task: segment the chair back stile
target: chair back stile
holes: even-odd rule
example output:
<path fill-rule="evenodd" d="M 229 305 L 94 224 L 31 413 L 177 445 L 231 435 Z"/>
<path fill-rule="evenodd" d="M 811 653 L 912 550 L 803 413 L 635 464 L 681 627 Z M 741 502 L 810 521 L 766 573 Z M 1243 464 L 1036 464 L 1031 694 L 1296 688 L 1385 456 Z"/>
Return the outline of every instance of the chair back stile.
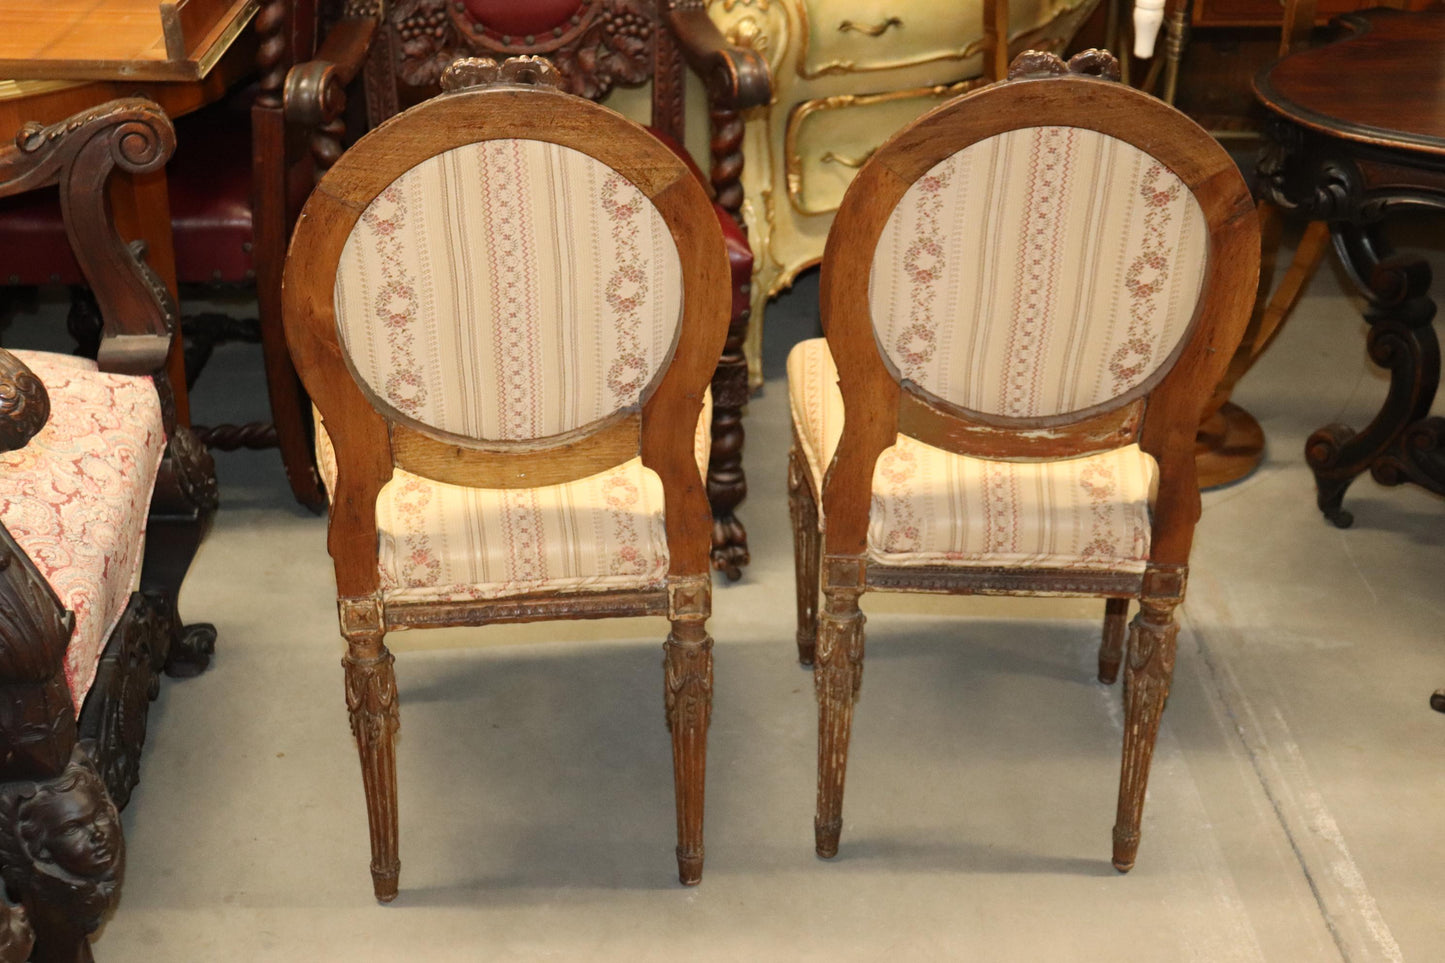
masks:
<path fill-rule="evenodd" d="M 1248 189 L 1227 154 L 1193 122 L 1136 90 L 1106 80 L 1076 76 L 1061 84 L 1052 74 L 1029 76 L 1027 63 L 1007 81 L 963 96 L 927 114 L 886 143 L 862 169 L 839 210 L 824 257 L 820 293 L 823 326 L 837 367 L 847 426 L 823 489 L 827 555 L 859 557 L 867 551 L 868 508 L 875 463 L 900 434 L 957 454 L 1016 461 L 1070 458 L 1138 443 L 1161 468 L 1151 558 L 1157 564 L 1186 563 L 1199 503 L 1193 463 L 1195 426 L 1209 396 L 1245 326 L 1257 277 L 1258 241 Z M 931 246 L 927 224 L 979 175 L 1018 182 L 1054 138 L 1096 153 L 1098 180 L 1132 169 L 1135 182 L 1115 199 L 1093 191 L 1094 246 L 1127 253 L 1108 280 L 1120 288 L 1101 304 L 1082 297 L 1050 331 L 997 336 L 1024 312 L 984 290 L 986 282 L 950 300 L 925 284 L 892 283 L 896 276 L 937 282 L 962 233 L 956 230 Z M 1047 275 L 1068 260 L 1088 256 L 1088 238 L 1076 234 L 1028 264 L 1016 245 L 966 258 L 970 271 L 984 258 L 1008 283 L 1031 269 Z M 995 191 L 977 213 L 978 235 L 992 228 L 1022 232 Z M 1152 206 L 1158 215 L 1145 232 L 1129 225 L 1128 204 Z M 1146 319 L 1130 314 L 1130 292 L 1153 298 L 1161 308 Z M 919 291 L 929 298 L 926 324 L 918 325 Z M 889 306 L 912 322 L 907 328 L 891 325 Z M 1128 239 L 1097 230 L 1123 225 Z M 1037 193 L 1031 206 L 1060 201 Z M 1113 338 L 1097 338 L 1100 324 Z M 1071 351 L 1066 372 L 1058 362 Z"/>
<path fill-rule="evenodd" d="M 559 484 L 608 470 L 641 454 L 644 466 L 658 473 L 667 497 L 665 520 L 672 572 L 693 572 L 706 563 L 710 511 L 692 450 L 697 417 L 726 333 L 730 291 L 722 238 L 705 191 L 678 158 L 639 128 L 608 109 L 538 85 L 503 84 L 449 92 L 385 123 L 362 139 L 329 171 L 302 212 L 292 243 L 284 284 L 288 340 L 336 450 L 338 472 L 329 533 L 341 597 L 372 596 L 378 591 L 376 499 L 396 468 L 440 482 L 497 490 Z M 484 232 L 513 230 L 512 219 L 482 216 L 449 190 L 493 161 L 520 160 L 522 152 L 545 168 L 546 188 L 570 183 L 588 197 L 607 197 L 594 234 L 624 219 L 640 231 L 593 248 L 595 265 L 568 248 L 589 243 L 554 230 L 557 284 L 590 284 L 606 303 L 590 306 L 574 297 L 544 320 L 582 345 L 578 359 L 558 348 L 530 368 L 504 356 L 506 347 L 537 336 L 538 307 L 502 318 L 495 286 L 464 278 L 468 253 L 493 250 Z M 383 236 L 368 227 L 367 211 L 385 212 L 401 190 L 426 199 L 428 218 L 448 221 L 460 240 L 421 250 L 428 280 L 387 278 L 354 245 Z M 385 340 L 392 333 L 387 298 L 410 297 L 425 288 L 467 291 L 448 302 L 458 317 L 430 319 L 416 330 L 430 355 L 399 383 Z M 497 403 L 503 380 L 525 369 L 513 392 L 526 408 L 510 418 Z M 467 349 L 450 358 L 434 337 L 439 331 Z M 609 341 L 600 368 L 582 370 L 603 340 Z M 384 222 L 387 243 L 417 239 Z M 436 404 L 418 404 L 417 378 L 423 378 Z M 492 280 L 503 280 L 509 264 L 501 254 Z M 431 177 L 425 188 L 410 179 Z"/>

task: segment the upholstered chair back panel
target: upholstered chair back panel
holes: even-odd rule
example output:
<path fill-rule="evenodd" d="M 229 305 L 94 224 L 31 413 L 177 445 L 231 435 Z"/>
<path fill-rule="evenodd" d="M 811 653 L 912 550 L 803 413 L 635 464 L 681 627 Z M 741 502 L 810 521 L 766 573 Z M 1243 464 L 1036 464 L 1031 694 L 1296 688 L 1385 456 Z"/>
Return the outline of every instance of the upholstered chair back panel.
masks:
<path fill-rule="evenodd" d="M 530 140 L 502 139 L 467 145 L 444 152 L 408 170 L 369 205 L 347 239 L 336 278 L 334 304 L 339 337 L 352 369 L 377 401 L 424 427 L 485 442 L 539 439 L 580 428 L 638 401 L 655 374 L 669 362 L 680 319 L 682 284 L 677 248 L 658 210 L 628 180 L 596 160 L 571 148 Z"/>
<path fill-rule="evenodd" d="M 1200 294 L 1208 246 L 1204 215 L 1191 192 L 1171 171 L 1134 146 L 1101 133 L 1073 127 L 1022 128 L 982 140 L 940 162 L 910 187 L 888 220 L 877 247 L 870 279 L 870 308 L 880 348 L 901 376 L 950 403 L 987 415 L 1024 418 L 1066 414 L 1108 402 L 1144 382 L 1166 362 L 1190 326 Z"/>

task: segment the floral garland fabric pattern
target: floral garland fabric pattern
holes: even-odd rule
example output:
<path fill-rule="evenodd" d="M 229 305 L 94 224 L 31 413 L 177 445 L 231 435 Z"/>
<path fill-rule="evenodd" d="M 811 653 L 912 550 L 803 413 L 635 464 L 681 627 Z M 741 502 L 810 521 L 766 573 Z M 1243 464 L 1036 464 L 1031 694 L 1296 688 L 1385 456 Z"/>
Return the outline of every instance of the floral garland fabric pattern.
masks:
<path fill-rule="evenodd" d="M 1083 128 L 1041 127 L 1013 131 L 981 141 L 939 163 L 910 187 L 892 214 L 879 240 L 870 280 L 870 306 L 879 342 L 900 374 L 943 399 L 978 413 L 1020 418 L 1066 414 L 1104 403 L 1143 383 L 1163 365 L 1187 331 L 1201 289 L 1207 258 L 1207 235 L 1199 204 L 1174 174 L 1131 145 Z"/>
<path fill-rule="evenodd" d="M 1088 457 L 1048 462 L 1004 462 L 955 455 L 900 435 L 878 458 L 873 478 L 868 545 L 869 558 L 890 565 L 964 564 L 1137 572 L 1144 571 L 1150 547 L 1149 498 L 1158 471 L 1154 460 L 1135 444 Z M 797 344 L 788 358 L 788 384 L 793 420 L 816 493 L 841 437 L 845 413 L 835 365 L 823 338 Z"/>
<path fill-rule="evenodd" d="M 586 154 L 538 141 L 504 139 L 463 146 L 429 159 L 401 176 L 368 207 L 347 241 L 338 270 L 334 299 L 339 336 L 359 379 L 382 405 L 429 428 L 476 440 L 509 441 L 543 438 L 580 428 L 635 402 L 669 355 L 681 312 L 681 269 L 675 244 L 657 209 L 629 182 Z"/>

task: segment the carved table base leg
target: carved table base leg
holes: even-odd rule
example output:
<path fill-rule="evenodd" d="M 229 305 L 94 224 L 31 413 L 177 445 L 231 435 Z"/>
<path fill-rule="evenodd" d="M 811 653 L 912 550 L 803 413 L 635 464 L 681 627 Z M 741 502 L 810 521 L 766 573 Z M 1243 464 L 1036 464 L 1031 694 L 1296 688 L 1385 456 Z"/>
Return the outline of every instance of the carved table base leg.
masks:
<path fill-rule="evenodd" d="M 1254 472 L 1263 461 L 1265 445 L 1263 429 L 1253 415 L 1233 402 L 1226 402 L 1216 413 L 1200 425 L 1196 436 L 1195 457 L 1200 489 L 1215 488 L 1241 480 Z"/>
<path fill-rule="evenodd" d="M 794 551 L 797 604 L 797 642 L 799 662 L 804 665 L 814 665 L 818 628 L 818 602 L 820 591 L 820 561 L 822 537 L 819 529 L 817 507 L 812 490 L 808 467 L 796 441 L 790 452 L 788 481 L 789 485 L 790 511 L 794 536 Z"/>
<path fill-rule="evenodd" d="M 666 718 L 672 741 L 678 843 L 676 853 L 680 883 L 694 886 L 701 881 L 704 857 L 703 832 L 707 735 L 710 722 L 713 683 L 712 640 L 706 631 L 706 617 L 688 615 L 672 619 L 672 630 L 664 645 L 665 699 Z"/>
<path fill-rule="evenodd" d="M 842 821 L 842 806 L 853 711 L 861 686 L 864 649 L 864 616 L 858 608 L 858 592 L 828 589 L 821 621 L 814 670 L 819 714 L 817 811 L 815 818 L 815 844 L 818 857 L 833 858 L 838 852 Z"/>
<path fill-rule="evenodd" d="M 1116 822 L 1113 832 L 1113 866 L 1122 873 L 1133 868 L 1139 843 L 1142 812 L 1150 767 L 1162 714 L 1170 689 L 1175 658 L 1178 629 L 1173 613 L 1180 600 L 1145 598 L 1131 627 L 1125 676 L 1125 725 L 1121 774 Z"/>
<path fill-rule="evenodd" d="M 1315 476 L 1318 504 L 1324 516 L 1339 527 L 1349 527 L 1354 517 L 1342 508 L 1343 495 L 1355 478 L 1369 469 L 1384 485 L 1411 481 L 1445 494 L 1445 469 L 1436 447 L 1440 427 L 1427 417 L 1439 383 L 1440 360 L 1438 343 L 1432 323 L 1436 307 L 1426 294 L 1431 280 L 1430 266 L 1418 257 L 1393 255 L 1376 228 L 1336 225 L 1336 246 L 1346 267 L 1369 301 L 1365 319 L 1371 324 L 1366 346 L 1371 360 L 1391 373 L 1386 401 L 1369 425 L 1359 433 L 1346 425 L 1332 424 L 1315 431 L 1306 442 L 1306 459 Z"/>

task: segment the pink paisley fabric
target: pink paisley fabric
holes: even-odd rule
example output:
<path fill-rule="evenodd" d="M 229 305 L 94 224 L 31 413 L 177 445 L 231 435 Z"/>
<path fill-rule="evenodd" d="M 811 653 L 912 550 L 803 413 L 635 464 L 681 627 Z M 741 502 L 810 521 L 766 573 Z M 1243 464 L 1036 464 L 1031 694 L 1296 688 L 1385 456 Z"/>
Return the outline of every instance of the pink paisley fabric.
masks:
<path fill-rule="evenodd" d="M 565 484 L 531 489 L 475 489 L 441 483 L 398 469 L 379 495 L 376 510 L 380 541 L 378 559 L 385 601 L 455 601 L 497 598 L 520 594 L 651 587 L 662 584 L 669 566 L 662 485 L 657 475 L 636 458 L 610 470 Z M 317 417 L 317 462 L 328 491 L 334 488 L 337 470 L 334 447 Z M 705 475 L 710 446 L 711 394 L 706 393 L 693 452 L 700 475 Z"/>
<path fill-rule="evenodd" d="M 56 354 L 15 351 L 48 389 L 52 415 L 39 433 L 22 450 L 0 454 L 0 520 L 75 616 L 75 629 L 66 654 L 65 672 L 77 713 L 92 683 L 104 644 L 124 611 L 139 578 L 146 522 L 152 493 L 166 441 L 158 396 L 150 378 L 98 372 L 92 362 Z"/>
<path fill-rule="evenodd" d="M 363 212 L 344 248 L 333 292 L 339 338 L 359 379 L 385 406 L 422 425 L 472 439 L 512 441 L 546 437 L 581 427 L 636 402 L 657 371 L 670 359 L 681 315 L 682 273 L 675 243 L 655 206 L 628 180 L 586 154 L 538 140 L 495 140 L 459 147 L 425 161 L 399 177 Z"/>
<path fill-rule="evenodd" d="M 946 564 L 1011 567 L 1035 567 L 1143 572 L 1150 551 L 1150 500 L 1157 476 L 1156 461 L 1134 445 L 1076 459 L 1036 462 L 1004 462 L 951 454 L 902 435 L 879 456 L 873 479 L 868 542 L 869 558 L 888 565 L 915 566 Z M 793 421 L 817 492 L 842 436 L 844 412 L 837 371 L 824 339 L 812 339 L 795 346 L 786 363 Z"/>
<path fill-rule="evenodd" d="M 1121 396 L 1157 371 L 1186 333 L 1198 301 L 1207 259 L 1207 233 L 1201 208 L 1181 180 L 1143 151 L 1103 134 L 1069 126 L 1013 130 L 975 144 L 939 163 L 911 186 L 891 215 L 877 247 L 870 280 L 870 305 L 879 345 L 899 373 L 935 395 L 972 411 L 1011 417 L 1034 417 L 1079 411 Z"/>

